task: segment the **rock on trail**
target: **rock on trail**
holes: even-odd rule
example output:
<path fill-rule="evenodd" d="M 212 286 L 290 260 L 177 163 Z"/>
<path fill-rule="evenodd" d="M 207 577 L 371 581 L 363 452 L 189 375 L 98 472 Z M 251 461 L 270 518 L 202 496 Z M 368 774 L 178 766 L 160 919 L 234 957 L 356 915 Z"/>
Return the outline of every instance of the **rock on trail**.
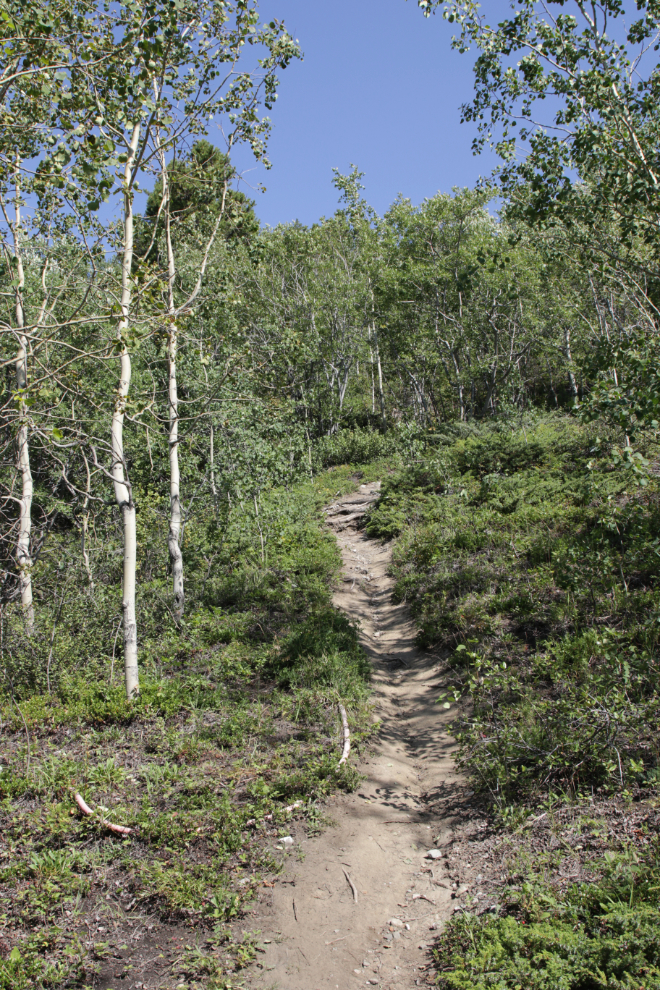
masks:
<path fill-rule="evenodd" d="M 367 985 L 403 990 L 425 984 L 431 933 L 453 910 L 451 885 L 441 859 L 427 855 L 461 819 L 466 790 L 452 763 L 452 742 L 446 728 L 453 715 L 435 704 L 443 685 L 442 665 L 415 647 L 415 629 L 405 606 L 391 604 L 390 547 L 367 538 L 359 526 L 368 507 L 377 499 L 380 483 L 363 485 L 357 494 L 346 496 L 326 509 L 328 523 L 334 531 L 343 557 L 343 577 L 333 602 L 360 625 L 362 643 L 372 662 L 375 714 L 381 724 L 374 752 L 358 766 L 365 779 L 356 793 L 331 798 L 326 811 L 337 824 L 319 836 L 297 842 L 272 890 L 264 894 L 249 925 L 270 940 L 260 958 L 262 968 L 249 976 L 250 987 L 289 990 L 340 990 Z"/>

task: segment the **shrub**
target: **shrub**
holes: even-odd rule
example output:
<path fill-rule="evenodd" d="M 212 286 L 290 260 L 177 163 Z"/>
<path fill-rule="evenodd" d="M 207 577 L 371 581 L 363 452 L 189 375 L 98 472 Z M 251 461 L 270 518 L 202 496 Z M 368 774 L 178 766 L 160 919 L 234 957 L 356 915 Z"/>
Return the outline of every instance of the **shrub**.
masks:
<path fill-rule="evenodd" d="M 657 891 L 660 878 L 654 847 L 645 864 L 636 864 L 625 856 L 611 856 L 606 877 L 600 884 L 573 885 L 561 898 L 548 888 L 524 889 L 519 899 L 509 899 L 508 910 L 516 913 L 501 918 L 460 916 L 449 923 L 434 952 L 440 971 L 437 984 L 444 990 L 531 990 L 591 990 L 601 986 L 617 990 L 658 990 L 660 986 L 660 917 L 657 907 Z"/>

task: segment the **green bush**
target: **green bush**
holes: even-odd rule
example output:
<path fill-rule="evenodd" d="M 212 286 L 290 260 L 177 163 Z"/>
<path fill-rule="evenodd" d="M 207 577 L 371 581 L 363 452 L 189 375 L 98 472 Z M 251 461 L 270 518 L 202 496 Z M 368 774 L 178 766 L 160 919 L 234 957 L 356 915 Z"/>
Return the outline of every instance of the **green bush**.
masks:
<path fill-rule="evenodd" d="M 314 449 L 314 462 L 317 469 L 344 464 L 361 464 L 397 453 L 397 439 L 393 433 L 379 433 L 372 430 L 341 430 L 331 436 L 323 437 L 316 441 Z"/>
<path fill-rule="evenodd" d="M 314 612 L 283 641 L 279 656 L 272 666 L 281 687 L 331 687 L 342 697 L 357 698 L 364 696 L 371 674 L 371 666 L 358 640 L 357 630 L 345 615 L 327 607 Z"/>
<path fill-rule="evenodd" d="M 478 789 L 500 801 L 531 800 L 550 789 L 629 789 L 653 778 L 660 755 L 655 727 L 660 710 L 657 674 L 660 592 L 656 585 L 660 522 L 657 480 L 652 480 L 644 492 L 630 488 L 630 477 L 593 452 L 603 450 L 577 422 L 566 416 L 547 416 L 519 430 L 506 423 L 490 423 L 434 447 L 387 480 L 367 522 L 367 534 L 385 539 L 398 537 L 394 548 L 395 598 L 408 603 L 417 623 L 419 645 L 443 650 L 452 664 L 455 689 L 470 701 L 469 713 L 455 722 L 460 761 Z"/>
<path fill-rule="evenodd" d="M 571 990 L 595 990 L 600 987 L 610 990 L 658 990 L 660 986 L 660 915 L 658 911 L 658 887 L 660 876 L 655 847 L 645 863 L 637 864 L 627 856 L 610 857 L 608 876 L 599 884 L 573 885 L 561 898 L 547 888 L 525 888 L 517 901 L 509 901 L 508 908 L 515 916 L 477 918 L 469 914 L 452 919 L 433 951 L 439 967 L 438 985 L 445 990 Z"/>

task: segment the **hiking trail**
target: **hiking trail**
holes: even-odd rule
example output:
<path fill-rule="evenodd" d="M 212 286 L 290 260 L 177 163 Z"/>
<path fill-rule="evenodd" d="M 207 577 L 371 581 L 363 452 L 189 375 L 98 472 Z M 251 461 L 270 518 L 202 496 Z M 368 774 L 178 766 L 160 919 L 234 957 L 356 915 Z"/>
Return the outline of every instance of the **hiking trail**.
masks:
<path fill-rule="evenodd" d="M 341 990 L 368 985 L 390 990 L 402 990 L 426 984 L 428 948 L 434 929 L 453 912 L 454 901 L 444 859 L 427 860 L 426 852 L 444 843 L 451 830 L 461 823 L 466 799 L 465 783 L 456 773 L 452 758 L 453 742 L 446 729 L 454 714 L 436 704 L 444 683 L 443 664 L 415 646 L 415 629 L 405 604 L 392 604 L 391 547 L 367 538 L 360 526 L 367 508 L 377 500 L 380 483 L 371 483 L 325 508 L 328 524 L 335 533 L 343 558 L 341 585 L 334 594 L 334 604 L 360 625 L 360 640 L 373 665 L 374 715 L 381 723 L 372 751 L 357 766 L 365 778 L 355 793 L 331 797 L 324 809 L 336 824 L 314 838 L 298 838 L 292 822 L 294 845 L 273 888 L 262 895 L 252 922 L 266 942 L 260 970 L 252 972 L 250 986 L 267 990 Z"/>

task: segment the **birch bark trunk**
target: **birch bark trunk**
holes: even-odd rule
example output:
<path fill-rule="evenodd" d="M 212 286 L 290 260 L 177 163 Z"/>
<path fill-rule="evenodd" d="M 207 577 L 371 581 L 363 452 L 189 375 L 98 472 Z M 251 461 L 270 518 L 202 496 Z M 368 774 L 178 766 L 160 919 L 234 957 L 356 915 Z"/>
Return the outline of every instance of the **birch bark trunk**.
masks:
<path fill-rule="evenodd" d="M 374 342 L 377 362 L 378 382 L 379 403 L 380 407 L 382 424 L 384 429 L 386 428 L 386 421 L 382 370 L 378 338 L 374 327 Z"/>
<path fill-rule="evenodd" d="M 185 605 L 184 588 L 183 559 L 180 544 L 182 519 L 180 491 L 179 436 L 177 365 L 178 335 L 174 297 L 174 287 L 176 268 L 171 233 L 171 218 L 169 181 L 166 163 L 161 150 L 161 171 L 165 217 L 165 228 L 168 271 L 168 314 L 169 318 L 168 343 L 168 393 L 170 488 L 170 512 L 168 542 L 168 549 L 172 571 L 173 589 L 173 614 L 177 623 L 183 618 Z"/>
<path fill-rule="evenodd" d="M 13 227 L 14 250 L 17 266 L 17 280 L 15 300 L 15 311 L 18 334 L 18 348 L 15 365 L 15 374 L 18 397 L 18 409 L 19 425 L 17 439 L 17 468 L 21 478 L 21 490 L 19 528 L 17 544 L 17 561 L 22 608 L 27 635 L 32 635 L 34 628 L 34 614 L 32 580 L 31 531 L 31 516 L 33 496 L 33 480 L 30 463 L 29 440 L 29 421 L 27 396 L 28 370 L 28 341 L 24 332 L 25 320 L 23 297 L 25 278 L 20 237 L 21 215 L 21 191 L 17 164 L 15 187 L 15 217 Z"/>
<path fill-rule="evenodd" d="M 168 340 L 169 390 L 168 394 L 169 412 L 169 450 L 170 472 L 170 515 L 168 541 L 168 547 L 172 570 L 173 586 L 173 614 L 178 623 L 184 616 L 184 593 L 183 560 L 180 544 L 182 517 L 180 495 L 180 471 L 178 451 L 179 440 L 178 431 L 179 422 L 178 411 L 178 393 L 176 371 L 177 348 L 178 344 L 177 327 L 172 316 L 173 321 L 170 326 Z"/>
<path fill-rule="evenodd" d="M 112 459 L 112 470 L 115 498 L 122 515 L 124 553 L 122 595 L 125 685 L 128 699 L 133 698 L 139 693 L 138 654 L 135 593 L 136 589 L 136 556 L 137 552 L 136 513 L 124 455 L 123 436 L 123 426 L 132 373 L 131 360 L 124 338 L 129 322 L 132 293 L 131 269 L 133 256 L 134 234 L 132 172 L 141 131 L 140 125 L 136 124 L 133 129 L 129 153 L 124 172 L 124 237 L 122 262 L 121 318 L 118 328 L 118 336 L 120 343 L 120 378 L 117 389 L 111 429 Z"/>
<path fill-rule="evenodd" d="M 570 329 L 565 326 L 564 335 L 564 352 L 567 365 L 570 389 L 574 405 L 578 404 L 578 391 L 577 382 L 575 376 L 571 349 L 570 334 Z"/>
<path fill-rule="evenodd" d="M 156 139 L 161 175 L 168 269 L 168 398 L 169 430 L 170 491 L 170 514 L 168 538 L 168 547 L 173 577 L 173 613 L 177 622 L 183 618 L 185 603 L 184 589 L 183 558 L 180 546 L 182 530 L 182 516 L 180 492 L 178 390 L 176 364 L 178 345 L 177 309 L 175 304 L 174 291 L 176 264 L 171 233 L 170 187 L 167 165 L 160 141 L 160 133 L 156 132 Z M 206 246 L 198 274 L 196 285 L 179 311 L 187 312 L 201 290 L 210 252 L 216 239 L 225 208 L 229 180 L 225 177 L 220 209 Z M 215 479 L 212 475 L 212 483 L 215 490 Z"/>
<path fill-rule="evenodd" d="M 88 545 L 89 521 L 89 500 L 91 492 L 91 478 L 89 464 L 86 457 L 84 459 L 86 474 L 86 491 L 81 514 L 81 550 L 83 559 L 83 563 L 88 580 L 90 594 L 94 591 L 95 586 L 91 566 Z"/>

